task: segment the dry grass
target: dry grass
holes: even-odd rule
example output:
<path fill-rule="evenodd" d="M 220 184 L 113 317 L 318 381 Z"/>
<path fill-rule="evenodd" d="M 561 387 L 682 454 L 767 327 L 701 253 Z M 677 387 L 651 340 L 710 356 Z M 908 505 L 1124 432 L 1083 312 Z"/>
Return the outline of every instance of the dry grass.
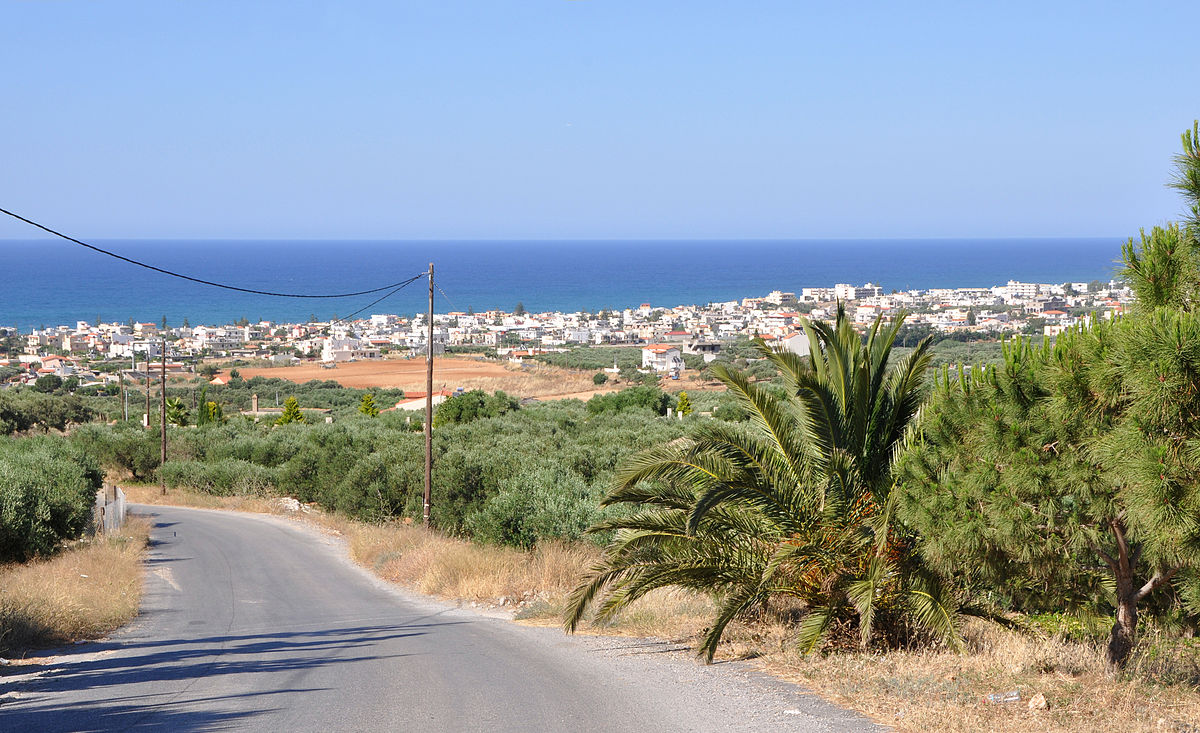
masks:
<path fill-rule="evenodd" d="M 28 650 L 98 637 L 126 623 L 136 615 L 140 601 L 142 574 L 141 558 L 149 532 L 149 523 L 132 517 L 120 533 L 82 541 L 50 559 L 0 566 L 0 655 L 23 655 Z"/>
<path fill-rule="evenodd" d="M 501 390 L 519 398 L 532 397 L 550 399 L 596 389 L 592 381 L 593 372 L 577 371 L 539 364 L 531 364 L 523 367 L 501 362 L 467 358 L 436 358 L 435 362 L 434 389 L 480 389 L 490 392 Z M 389 359 L 343 363 L 331 370 L 314 364 L 257 369 L 244 367 L 239 371 L 246 379 L 254 376 L 275 377 L 301 383 L 312 379 L 337 381 L 344 386 L 360 388 L 390 387 L 423 392 L 425 388 L 425 364 L 423 359 Z"/>
<path fill-rule="evenodd" d="M 261 497 L 247 496 L 222 496 L 171 488 L 165 496 L 158 485 L 141 485 L 121 483 L 121 487 L 129 502 L 143 504 L 159 504 L 209 509 L 220 509 L 273 514 L 289 514 L 277 501 Z"/>
<path fill-rule="evenodd" d="M 534 364 L 523 367 L 505 365 L 505 374 L 498 376 L 475 377 L 461 379 L 454 385 L 469 390 L 478 389 L 490 393 L 499 390 L 519 398 L 559 399 L 567 397 L 583 398 L 585 394 L 589 396 L 596 392 L 612 391 L 612 387 L 608 389 L 597 388 L 592 381 L 593 373 L 564 369 L 547 365 Z"/>
<path fill-rule="evenodd" d="M 805 657 L 788 648 L 765 657 L 765 667 L 775 675 L 809 686 L 826 698 L 862 712 L 901 731 L 973 731 L 998 730 L 1081 731 L 1136 731 L 1193 730 L 1200 718 L 1200 696 L 1191 685 L 1158 685 L 1143 676 L 1136 660 L 1128 674 L 1111 676 L 1098 646 L 1004 630 L 986 622 L 971 622 L 967 627 L 968 650 L 965 654 L 934 650 L 889 652 L 881 654 L 840 653 Z M 1007 703 L 988 703 L 988 694 L 1018 691 L 1021 700 Z M 1039 694 L 1045 698 L 1047 709 L 1032 709 L 1030 703 Z"/>
<path fill-rule="evenodd" d="M 379 526 L 353 523 L 347 532 L 352 558 L 386 579 L 410 587 L 420 592 L 445 598 L 485 604 L 497 603 L 502 599 L 529 600 L 535 597 L 544 598 L 567 592 L 599 554 L 591 547 L 550 543 L 527 553 L 510 548 L 485 546 L 443 536 L 419 527 L 397 523 Z"/>

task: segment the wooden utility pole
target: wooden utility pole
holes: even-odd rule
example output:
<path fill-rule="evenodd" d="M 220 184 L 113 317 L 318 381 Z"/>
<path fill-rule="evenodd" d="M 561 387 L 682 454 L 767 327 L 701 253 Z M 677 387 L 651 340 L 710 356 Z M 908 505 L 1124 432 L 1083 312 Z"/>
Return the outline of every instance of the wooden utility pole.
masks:
<path fill-rule="evenodd" d="M 128 398 L 125 388 L 124 371 L 122 367 L 121 369 L 118 369 L 119 381 L 119 398 L 123 407 L 123 420 L 128 421 Z"/>
<path fill-rule="evenodd" d="M 430 262 L 428 271 L 429 293 L 427 320 L 427 352 L 425 438 L 425 473 L 423 515 L 423 523 L 426 528 L 430 526 L 431 512 L 432 478 L 432 458 L 433 380 L 433 311 L 434 289 L 434 264 Z"/>
<path fill-rule="evenodd" d="M 149 430 L 151 410 L 151 385 L 152 381 L 151 368 L 149 357 L 149 349 L 147 349 L 146 372 L 146 396 L 145 419 L 145 427 Z"/>
<path fill-rule="evenodd" d="M 161 385 L 160 389 L 161 393 L 161 413 L 160 411 L 161 442 L 160 467 L 166 464 L 167 458 L 166 401 L 166 388 L 167 384 L 166 375 L 166 351 L 167 347 L 165 334 L 162 341 L 161 366 Z M 160 470 L 160 485 L 162 493 L 166 493 L 165 481 Z"/>

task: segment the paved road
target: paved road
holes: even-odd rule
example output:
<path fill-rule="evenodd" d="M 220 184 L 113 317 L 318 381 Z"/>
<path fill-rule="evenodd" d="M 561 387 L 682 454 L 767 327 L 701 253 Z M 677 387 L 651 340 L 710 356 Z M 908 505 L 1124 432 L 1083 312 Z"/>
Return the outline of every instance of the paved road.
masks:
<path fill-rule="evenodd" d="M 351 564 L 336 541 L 286 519 L 168 507 L 138 507 L 155 520 L 142 616 L 105 642 L 73 647 L 40 667 L 21 667 L 21 676 L 0 677 L 0 729 L 7 731 L 218 730 L 289 731 L 570 731 L 863 730 L 870 724 L 789 685 L 766 678 L 745 664 L 701 665 L 673 645 L 620 638 L 567 637 L 557 630 L 529 628 L 458 609 L 393 589 Z"/>

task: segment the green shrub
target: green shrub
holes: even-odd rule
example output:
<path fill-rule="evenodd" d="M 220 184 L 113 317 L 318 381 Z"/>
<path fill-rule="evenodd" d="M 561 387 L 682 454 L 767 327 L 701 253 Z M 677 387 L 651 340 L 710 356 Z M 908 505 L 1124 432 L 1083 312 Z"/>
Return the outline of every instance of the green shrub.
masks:
<path fill-rule="evenodd" d="M 157 430 L 149 431 L 131 422 L 111 427 L 95 425 L 82 426 L 71 433 L 71 440 L 87 453 L 95 458 L 104 468 L 126 472 L 135 480 L 148 480 L 160 463 L 160 434 Z"/>
<path fill-rule="evenodd" d="M 717 419 L 729 422 L 742 422 L 748 420 L 750 416 L 749 412 L 744 408 L 735 404 L 724 404 L 719 406 L 712 412 L 712 416 Z"/>
<path fill-rule="evenodd" d="M 467 526 L 472 536 L 482 541 L 528 548 L 548 539 L 577 540 L 583 537 L 587 528 L 600 518 L 599 499 L 605 491 L 589 486 L 580 476 L 560 467 L 544 467 L 521 472 L 505 480 L 498 491 L 487 499 L 482 509 L 468 518 Z"/>
<path fill-rule="evenodd" d="M 484 532 L 490 541 L 523 544 L 551 537 L 573 537 L 596 506 L 591 487 L 608 485 L 618 462 L 634 451 L 677 438 L 687 429 L 681 422 L 664 420 L 638 403 L 657 404 L 667 397 L 655 388 L 625 396 L 618 409 L 593 413 L 578 399 L 541 403 L 491 416 L 475 414 L 470 420 L 445 422 L 434 431 L 433 519 L 439 529 L 453 533 Z M 357 399 L 335 423 L 272 425 L 242 419 L 190 428 L 169 428 L 169 460 L 158 474 L 168 486 L 221 494 L 275 492 L 349 515 L 372 520 L 400 516 L 421 517 L 425 457 L 420 415 L 391 410 L 374 419 L 356 412 Z M 71 440 L 107 466 L 149 478 L 158 466 L 158 433 L 128 424 L 109 425 L 91 424 L 75 429 Z M 500 520 L 519 505 L 518 486 L 541 480 L 539 502 L 546 504 L 516 528 Z M 464 402 L 468 408 L 511 407 L 511 398 L 484 395 L 482 401 Z M 579 523 L 568 522 L 565 507 L 582 512 Z M 486 510 L 487 519 L 473 518 Z"/>
<path fill-rule="evenodd" d="M 593 396 L 587 403 L 587 408 L 590 413 L 597 414 L 608 412 L 618 412 L 631 409 L 649 409 L 660 415 L 665 415 L 667 409 L 675 406 L 675 401 L 656 386 L 644 385 L 606 394 Z"/>
<path fill-rule="evenodd" d="M 0 439 L 0 561 L 23 561 L 35 556 L 50 555 L 64 541 L 80 537 L 87 526 L 96 494 L 102 485 L 102 474 L 96 462 L 60 438 Z"/>
<path fill-rule="evenodd" d="M 388 446 L 379 451 L 367 454 L 357 460 L 342 480 L 324 498 L 324 503 L 339 512 L 363 519 L 378 520 L 401 515 L 418 516 L 422 511 L 424 488 L 424 466 L 423 441 L 407 439 Z"/>
<path fill-rule="evenodd" d="M 490 396 L 481 390 L 473 390 L 452 396 L 437 407 L 433 421 L 435 427 L 455 423 L 467 423 L 480 418 L 494 417 L 519 409 L 519 402 L 502 391 L 498 391 Z"/>
<path fill-rule="evenodd" d="M 274 492 L 277 485 L 277 471 L 238 459 L 225 459 L 207 463 L 192 461 L 169 462 L 158 469 L 158 476 L 167 487 L 175 488 L 181 487 L 218 495 L 266 495 Z"/>
<path fill-rule="evenodd" d="M 34 391 L 43 393 L 51 393 L 63 386 L 63 380 L 56 375 L 48 374 L 37 378 L 33 386 Z"/>

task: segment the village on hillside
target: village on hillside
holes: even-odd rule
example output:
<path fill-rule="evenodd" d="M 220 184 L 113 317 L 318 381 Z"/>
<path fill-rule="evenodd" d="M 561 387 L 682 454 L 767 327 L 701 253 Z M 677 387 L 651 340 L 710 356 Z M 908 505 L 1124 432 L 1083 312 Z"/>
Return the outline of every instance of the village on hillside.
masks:
<path fill-rule="evenodd" d="M 1081 282 L 1050 284 L 1012 281 L 992 288 L 953 288 L 886 292 L 877 284 L 803 288 L 799 293 L 779 291 L 735 301 L 659 308 L 647 303 L 620 311 L 527 313 L 520 305 L 514 311 L 454 312 L 433 315 L 433 354 L 477 348 L 518 363 L 542 353 L 583 346 L 642 346 L 642 369 L 678 376 L 685 354 L 699 355 L 709 362 L 730 342 L 757 336 L 800 354 L 807 353 L 808 342 L 800 327 L 800 317 L 832 318 L 840 303 L 863 329 L 876 320 L 907 312 L 906 327 L 929 332 L 987 338 L 1019 333 L 1052 337 L 1092 318 L 1111 318 L 1124 311 L 1134 294 L 1121 283 Z M 75 323 L 21 333 L 14 327 L 0 327 L 0 340 L 9 347 L 0 356 L 0 380 L 6 385 L 31 383 L 46 375 L 77 379 L 79 386 L 110 383 L 119 377 L 110 370 L 95 370 L 90 362 L 130 360 L 126 376 L 145 377 L 149 366 L 156 373 L 164 367 L 170 373 L 194 372 L 203 359 L 258 360 L 284 367 L 307 359 L 333 367 L 342 362 L 424 356 L 428 329 L 423 313 L 410 318 L 380 313 L 362 320 L 295 323 L 268 322 L 168 327 L 166 323 Z"/>

